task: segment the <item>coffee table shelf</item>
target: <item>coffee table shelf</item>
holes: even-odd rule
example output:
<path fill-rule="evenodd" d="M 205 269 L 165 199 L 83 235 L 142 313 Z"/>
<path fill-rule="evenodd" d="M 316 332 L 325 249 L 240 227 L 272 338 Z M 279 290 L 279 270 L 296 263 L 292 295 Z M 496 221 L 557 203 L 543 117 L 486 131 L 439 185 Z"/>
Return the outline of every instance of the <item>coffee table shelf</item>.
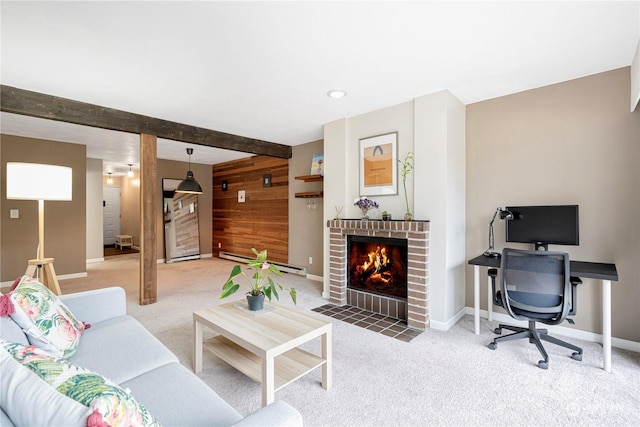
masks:
<path fill-rule="evenodd" d="M 211 351 L 217 356 L 253 380 L 258 383 L 262 383 L 262 361 L 260 357 L 243 348 L 232 341 L 222 336 L 217 336 L 204 341 L 204 347 Z M 288 384 L 326 363 L 326 361 L 320 357 L 305 351 L 298 348 L 295 348 L 275 357 L 274 364 L 275 375 L 274 376 L 274 391 L 277 391 Z"/>
<path fill-rule="evenodd" d="M 203 369 L 203 352 L 205 348 L 256 382 L 262 384 L 262 405 L 266 406 L 274 401 L 276 391 L 318 367 L 322 370 L 322 387 L 329 390 L 332 385 L 332 366 L 331 345 L 332 325 L 331 321 L 314 316 L 299 310 L 274 305 L 259 312 L 251 312 L 246 309 L 246 303 L 230 302 L 193 312 L 194 342 L 193 370 L 197 373 Z M 314 354 L 300 348 L 300 346 L 318 338 L 321 344 L 320 355 Z M 203 328 L 211 329 L 214 334 L 213 338 L 204 339 Z"/>

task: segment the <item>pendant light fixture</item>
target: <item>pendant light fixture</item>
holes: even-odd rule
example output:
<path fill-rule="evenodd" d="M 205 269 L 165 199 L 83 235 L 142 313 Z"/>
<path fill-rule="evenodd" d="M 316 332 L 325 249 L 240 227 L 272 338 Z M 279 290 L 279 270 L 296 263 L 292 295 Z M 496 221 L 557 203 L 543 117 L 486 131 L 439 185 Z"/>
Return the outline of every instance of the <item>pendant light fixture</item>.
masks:
<path fill-rule="evenodd" d="M 112 173 L 108 173 L 108 177 L 107 182 L 109 184 L 113 184 L 112 176 L 111 178 Z"/>
<path fill-rule="evenodd" d="M 193 172 L 191 170 L 190 162 L 190 158 L 193 153 L 193 148 L 187 148 L 186 150 L 189 157 L 189 169 L 187 173 L 186 177 L 176 188 L 175 192 L 180 193 L 203 194 L 203 190 L 197 181 L 195 180 Z"/>
<path fill-rule="evenodd" d="M 129 178 L 133 178 L 134 176 L 134 172 L 132 170 L 132 164 L 128 164 L 129 166 L 129 170 L 127 174 Z"/>

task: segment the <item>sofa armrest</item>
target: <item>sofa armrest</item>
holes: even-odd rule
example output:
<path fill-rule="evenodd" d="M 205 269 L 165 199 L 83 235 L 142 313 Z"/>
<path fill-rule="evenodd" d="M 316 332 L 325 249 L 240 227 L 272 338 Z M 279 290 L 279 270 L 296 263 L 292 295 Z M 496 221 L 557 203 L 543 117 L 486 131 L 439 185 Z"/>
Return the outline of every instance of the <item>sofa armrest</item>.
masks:
<path fill-rule="evenodd" d="M 111 287 L 100 289 L 61 295 L 60 298 L 62 301 L 79 321 L 91 324 L 126 315 L 126 295 L 124 289 L 119 287 Z"/>
<path fill-rule="evenodd" d="M 277 401 L 252 413 L 247 416 L 233 425 L 235 427 L 263 426 L 265 427 L 274 426 L 297 427 L 303 427 L 303 422 L 302 415 L 294 408 L 288 404 L 282 401 Z"/>

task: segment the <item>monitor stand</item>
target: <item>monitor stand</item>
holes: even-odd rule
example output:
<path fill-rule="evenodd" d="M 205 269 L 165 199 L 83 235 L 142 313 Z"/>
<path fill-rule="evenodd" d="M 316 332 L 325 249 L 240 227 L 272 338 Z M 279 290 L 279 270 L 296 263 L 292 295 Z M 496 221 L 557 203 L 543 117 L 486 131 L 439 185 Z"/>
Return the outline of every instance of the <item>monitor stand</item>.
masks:
<path fill-rule="evenodd" d="M 537 242 L 535 244 L 535 250 L 538 251 L 548 251 L 548 245 L 547 243 Z"/>

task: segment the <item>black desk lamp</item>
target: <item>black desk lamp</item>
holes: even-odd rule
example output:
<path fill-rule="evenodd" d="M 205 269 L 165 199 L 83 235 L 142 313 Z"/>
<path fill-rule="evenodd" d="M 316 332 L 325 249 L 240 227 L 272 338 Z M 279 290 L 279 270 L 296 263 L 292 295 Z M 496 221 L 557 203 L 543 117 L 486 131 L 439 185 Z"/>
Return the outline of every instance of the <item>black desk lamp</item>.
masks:
<path fill-rule="evenodd" d="M 489 224 L 489 248 L 484 252 L 484 256 L 493 257 L 498 257 L 501 253 L 494 251 L 494 234 L 493 225 L 495 220 L 498 215 L 501 220 L 513 220 L 514 218 L 513 214 L 508 210 L 503 209 L 498 207 L 495 212 L 492 219 Z"/>

